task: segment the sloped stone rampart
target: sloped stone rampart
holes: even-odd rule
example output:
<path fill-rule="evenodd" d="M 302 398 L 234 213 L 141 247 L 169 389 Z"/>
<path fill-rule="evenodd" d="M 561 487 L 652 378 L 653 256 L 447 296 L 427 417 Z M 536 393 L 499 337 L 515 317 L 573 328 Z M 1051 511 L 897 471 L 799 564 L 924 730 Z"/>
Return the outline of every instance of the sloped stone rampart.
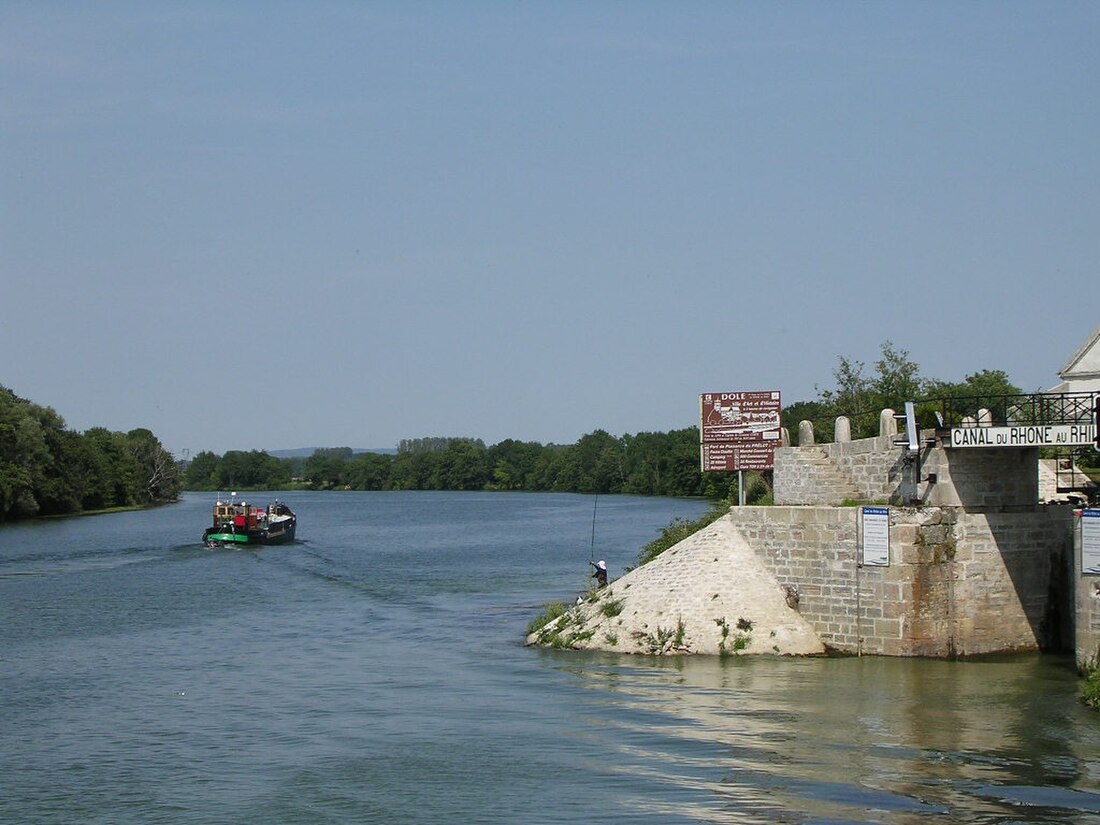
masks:
<path fill-rule="evenodd" d="M 537 634 L 528 637 L 528 644 L 555 644 L 571 648 L 647 654 L 735 654 L 808 655 L 824 653 L 825 648 L 808 621 L 787 604 L 785 591 L 741 536 L 727 515 L 597 592 L 593 598 L 576 605 Z"/>

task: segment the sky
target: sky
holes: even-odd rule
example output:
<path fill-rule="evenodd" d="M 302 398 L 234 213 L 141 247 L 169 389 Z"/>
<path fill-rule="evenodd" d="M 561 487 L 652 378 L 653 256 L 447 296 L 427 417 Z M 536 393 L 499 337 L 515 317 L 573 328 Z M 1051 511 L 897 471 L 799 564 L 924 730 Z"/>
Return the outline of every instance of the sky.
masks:
<path fill-rule="evenodd" d="M 956 382 L 982 369 L 1001 369 L 1025 391 L 1044 389 L 1100 322 L 1100 4 L 1092 2 L 300 2 L 28 2 L 0 1 L 0 384 L 61 414 L 71 430 L 148 428 L 175 454 L 318 446 L 391 447 L 407 437 L 452 436 L 567 444 L 599 428 L 618 435 L 697 425 L 702 392 L 781 390 L 784 403 L 813 399 L 830 387 L 841 356 L 873 367 L 886 341 L 910 354 L 924 377 Z"/>

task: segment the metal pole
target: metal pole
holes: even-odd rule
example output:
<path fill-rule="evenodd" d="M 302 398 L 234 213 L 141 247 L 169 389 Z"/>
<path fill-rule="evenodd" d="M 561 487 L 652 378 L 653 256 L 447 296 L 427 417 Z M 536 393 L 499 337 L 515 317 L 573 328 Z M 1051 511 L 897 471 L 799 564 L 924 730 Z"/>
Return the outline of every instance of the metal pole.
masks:
<path fill-rule="evenodd" d="M 745 506 L 746 500 L 744 482 L 744 474 L 743 470 L 738 470 L 739 506 Z"/>

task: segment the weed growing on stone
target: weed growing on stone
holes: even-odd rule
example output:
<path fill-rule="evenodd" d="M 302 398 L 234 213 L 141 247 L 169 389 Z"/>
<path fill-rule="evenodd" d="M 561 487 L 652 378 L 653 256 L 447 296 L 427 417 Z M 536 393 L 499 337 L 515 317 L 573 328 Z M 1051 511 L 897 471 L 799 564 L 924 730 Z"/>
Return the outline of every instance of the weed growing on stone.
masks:
<path fill-rule="evenodd" d="M 737 624 L 738 632 L 730 642 L 731 628 L 725 616 L 714 620 L 720 629 L 721 637 L 718 644 L 719 656 L 723 658 L 739 653 L 748 647 L 751 640 L 751 632 L 753 628 L 753 624 L 751 620 L 739 618 Z"/>
<path fill-rule="evenodd" d="M 1088 706 L 1100 710 L 1100 657 L 1093 659 L 1090 663 L 1086 664 L 1081 670 L 1083 681 L 1080 694 L 1081 701 Z"/>
<path fill-rule="evenodd" d="M 563 615 L 566 609 L 564 603 L 560 602 L 551 602 L 546 607 L 542 613 L 531 620 L 527 628 L 527 635 L 539 632 L 549 623 Z"/>
<path fill-rule="evenodd" d="M 678 620 L 676 628 L 665 628 L 658 626 L 653 633 L 643 633 L 635 635 L 637 646 L 644 648 L 646 652 L 652 655 L 665 655 L 673 650 L 686 651 L 684 643 L 686 628 L 682 618 Z"/>
<path fill-rule="evenodd" d="M 610 618 L 617 616 L 622 612 L 625 602 L 621 599 L 609 599 L 601 604 L 600 609 L 601 614 L 605 617 Z"/>

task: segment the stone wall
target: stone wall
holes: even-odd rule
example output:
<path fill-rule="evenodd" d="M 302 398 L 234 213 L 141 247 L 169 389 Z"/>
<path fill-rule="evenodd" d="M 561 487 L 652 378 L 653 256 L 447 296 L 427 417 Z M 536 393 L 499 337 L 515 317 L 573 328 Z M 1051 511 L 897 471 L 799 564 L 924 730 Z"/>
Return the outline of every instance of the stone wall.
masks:
<path fill-rule="evenodd" d="M 936 475 L 936 484 L 921 483 L 920 497 L 925 503 L 943 506 L 962 506 L 968 509 L 1013 507 L 1018 508 L 1032 508 L 1039 500 L 1039 448 L 949 448 L 937 447 L 924 452 L 921 463 L 921 475 L 925 480 L 930 473 Z"/>
<path fill-rule="evenodd" d="M 857 564 L 859 507 L 734 507 L 731 518 L 750 546 L 781 584 L 796 589 L 800 610 L 828 646 L 840 652 L 908 656 L 963 656 L 1060 647 L 1068 642 L 1072 618 L 1061 606 L 1069 586 L 1072 511 L 1065 507 L 1040 508 L 1030 513 L 969 513 L 961 508 L 890 508 L 890 567 L 862 567 Z"/>
<path fill-rule="evenodd" d="M 905 451 L 894 443 L 894 437 L 889 435 L 846 442 L 841 442 L 821 445 L 831 460 L 860 493 L 859 501 L 878 502 L 899 501 L 899 491 L 902 486 L 906 467 Z"/>
<path fill-rule="evenodd" d="M 1039 478 L 1039 453 L 1037 448 L 947 448 L 927 445 L 935 435 L 930 431 L 921 435 L 924 446 L 919 455 L 909 453 L 888 435 L 853 441 L 780 448 L 775 451 L 774 493 L 776 504 L 839 505 L 852 501 L 963 507 L 969 509 L 1030 508 L 1040 501 Z"/>
<path fill-rule="evenodd" d="M 849 420 L 842 416 L 835 421 L 835 441 L 817 444 L 812 423 L 801 421 L 797 448 L 786 443 L 774 453 L 774 499 L 777 504 L 821 505 L 842 505 L 849 501 L 904 503 L 917 500 L 917 469 L 914 458 L 898 442 L 896 420 L 892 410 L 886 409 L 880 416 L 880 436 L 851 441 Z"/>

